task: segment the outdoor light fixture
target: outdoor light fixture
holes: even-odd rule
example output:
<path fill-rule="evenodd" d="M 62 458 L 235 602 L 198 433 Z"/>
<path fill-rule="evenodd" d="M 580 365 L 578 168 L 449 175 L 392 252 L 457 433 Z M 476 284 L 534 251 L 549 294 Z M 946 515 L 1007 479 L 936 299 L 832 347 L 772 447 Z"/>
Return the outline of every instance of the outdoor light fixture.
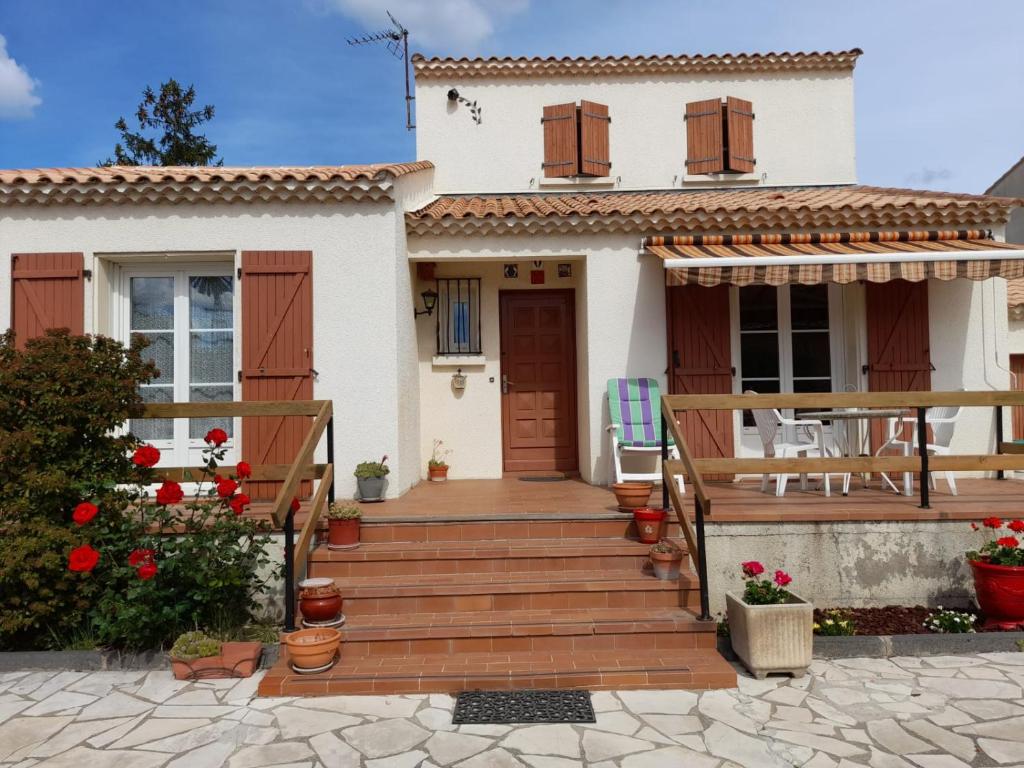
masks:
<path fill-rule="evenodd" d="M 438 293 L 430 288 L 421 293 L 422 300 L 424 306 L 424 310 L 416 310 L 414 307 L 414 318 L 423 315 L 431 316 L 438 300 Z"/>
<path fill-rule="evenodd" d="M 459 94 L 458 89 L 452 88 L 447 92 L 447 99 L 451 105 L 455 105 L 461 103 L 469 108 L 471 117 L 478 126 L 482 121 L 482 107 L 479 107 L 476 100 L 470 101 Z"/>

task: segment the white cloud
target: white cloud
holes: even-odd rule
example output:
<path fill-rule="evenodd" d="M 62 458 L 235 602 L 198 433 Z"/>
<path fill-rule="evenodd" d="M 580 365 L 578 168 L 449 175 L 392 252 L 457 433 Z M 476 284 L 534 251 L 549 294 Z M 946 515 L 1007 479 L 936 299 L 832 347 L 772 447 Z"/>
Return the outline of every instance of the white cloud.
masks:
<path fill-rule="evenodd" d="M 6 39 L 0 34 L 0 119 L 14 119 L 31 117 L 34 109 L 43 101 L 34 91 L 39 82 L 29 76 L 28 72 L 22 67 L 6 52 Z"/>
<path fill-rule="evenodd" d="M 400 0 L 325 0 L 325 5 L 357 20 L 371 33 L 388 27 L 387 9 L 410 31 L 410 39 L 419 46 L 441 53 L 464 52 L 471 51 L 494 34 L 496 20 L 525 11 L 529 4 L 529 0 Z"/>

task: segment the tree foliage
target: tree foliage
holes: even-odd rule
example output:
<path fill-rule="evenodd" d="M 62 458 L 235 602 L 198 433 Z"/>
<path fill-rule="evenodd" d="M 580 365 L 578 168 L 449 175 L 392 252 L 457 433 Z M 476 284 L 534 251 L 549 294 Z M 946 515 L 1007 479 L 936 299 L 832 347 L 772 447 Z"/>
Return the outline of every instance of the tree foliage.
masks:
<path fill-rule="evenodd" d="M 158 94 L 148 85 L 135 115 L 138 122 L 138 132 L 130 131 L 126 118 L 122 117 L 114 124 L 121 136 L 114 149 L 114 157 L 103 161 L 100 165 L 206 166 L 223 164 L 223 160 L 216 158 L 217 146 L 195 131 L 215 116 L 215 108 L 211 105 L 193 109 L 196 93 L 192 84 L 186 90 L 174 78 L 160 85 Z"/>

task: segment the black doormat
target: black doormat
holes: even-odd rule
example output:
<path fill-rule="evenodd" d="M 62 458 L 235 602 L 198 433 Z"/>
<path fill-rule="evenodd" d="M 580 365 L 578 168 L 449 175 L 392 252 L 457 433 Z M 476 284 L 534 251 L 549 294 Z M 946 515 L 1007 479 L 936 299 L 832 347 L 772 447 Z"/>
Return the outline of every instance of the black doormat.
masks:
<path fill-rule="evenodd" d="M 595 723 L 596 719 L 589 692 L 576 690 L 526 690 L 522 691 L 466 691 L 458 694 L 452 724 L 504 724 L 527 723 Z"/>
<path fill-rule="evenodd" d="M 568 479 L 563 475 L 559 475 L 555 476 L 524 476 L 517 478 L 523 482 L 558 482 L 565 481 Z"/>

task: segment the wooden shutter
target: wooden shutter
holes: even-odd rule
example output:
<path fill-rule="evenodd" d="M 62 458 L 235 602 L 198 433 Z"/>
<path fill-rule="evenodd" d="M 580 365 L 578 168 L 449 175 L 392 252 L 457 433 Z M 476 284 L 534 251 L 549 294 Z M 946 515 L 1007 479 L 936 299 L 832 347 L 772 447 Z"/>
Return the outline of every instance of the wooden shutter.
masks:
<path fill-rule="evenodd" d="M 17 346 L 22 347 L 27 339 L 41 335 L 47 328 L 67 328 L 74 334 L 82 334 L 84 330 L 84 258 L 82 253 L 24 253 L 12 255 L 12 308 L 11 327 L 15 330 Z"/>
<path fill-rule="evenodd" d="M 1024 391 L 1024 354 L 1010 354 L 1010 370 L 1013 375 L 1011 386 L 1014 391 Z M 1012 413 L 1012 440 L 1024 440 L 1024 406 L 1015 406 L 1011 409 Z"/>
<path fill-rule="evenodd" d="M 313 400 L 313 353 L 312 254 L 308 251 L 243 251 L 242 256 L 242 401 L 291 400 Z M 311 425 L 310 417 L 283 417 L 247 417 L 243 419 L 242 458 L 253 464 L 292 464 Z M 249 494 L 255 499 L 274 499 L 281 483 L 264 481 L 248 483 Z M 308 497 L 311 484 L 304 482 L 300 493 Z"/>
<path fill-rule="evenodd" d="M 687 174 L 705 174 L 722 172 L 725 168 L 724 159 L 722 112 L 720 99 L 711 99 L 687 104 L 685 117 L 687 133 L 687 149 L 686 170 Z"/>
<path fill-rule="evenodd" d="M 727 118 L 726 123 L 727 147 L 727 167 L 729 171 L 738 172 L 753 172 L 756 161 L 754 156 L 753 133 L 753 125 L 754 115 L 751 102 L 729 96 L 726 101 Z"/>
<path fill-rule="evenodd" d="M 611 168 L 609 134 L 610 122 L 609 111 L 607 105 L 582 100 L 580 108 L 580 144 L 581 148 L 580 173 L 589 176 L 609 176 Z"/>
<path fill-rule="evenodd" d="M 930 375 L 931 371 L 927 281 L 912 283 L 901 279 L 883 283 L 867 283 L 865 308 L 867 324 L 868 391 L 889 391 L 896 392 L 927 391 L 931 389 Z M 872 453 L 882 445 L 887 427 L 883 421 L 872 420 Z"/>
<path fill-rule="evenodd" d="M 577 109 L 574 103 L 544 106 L 542 120 L 544 139 L 544 156 L 543 167 L 545 177 L 570 177 L 578 174 L 578 144 Z"/>
<path fill-rule="evenodd" d="M 733 390 L 733 372 L 731 362 L 729 288 L 725 285 L 709 287 L 687 285 L 668 288 L 670 370 L 669 391 L 673 394 L 730 394 Z M 694 458 L 734 457 L 732 412 L 727 410 L 698 411 L 683 412 L 679 418 L 684 437 Z M 704 479 L 731 479 L 732 475 L 707 475 Z"/>

